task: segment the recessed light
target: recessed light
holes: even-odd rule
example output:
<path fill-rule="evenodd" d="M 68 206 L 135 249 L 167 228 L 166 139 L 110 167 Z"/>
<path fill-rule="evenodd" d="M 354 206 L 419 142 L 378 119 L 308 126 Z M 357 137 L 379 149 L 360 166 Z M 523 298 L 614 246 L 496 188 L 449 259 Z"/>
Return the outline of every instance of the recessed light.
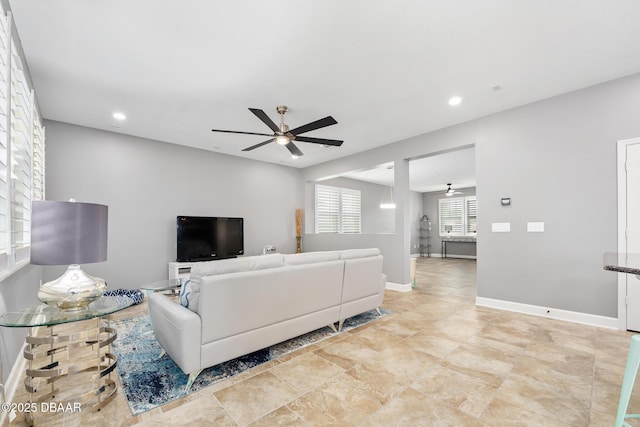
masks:
<path fill-rule="evenodd" d="M 112 115 L 116 120 L 120 120 L 121 121 L 126 119 L 126 115 L 124 113 L 120 112 L 116 112 Z"/>
<path fill-rule="evenodd" d="M 300 157 L 297 155 L 293 154 L 291 155 L 292 159 L 297 159 Z"/>
<path fill-rule="evenodd" d="M 454 106 L 461 104 L 462 98 L 458 96 L 453 96 L 455 97 L 451 97 L 448 101 L 449 105 Z"/>

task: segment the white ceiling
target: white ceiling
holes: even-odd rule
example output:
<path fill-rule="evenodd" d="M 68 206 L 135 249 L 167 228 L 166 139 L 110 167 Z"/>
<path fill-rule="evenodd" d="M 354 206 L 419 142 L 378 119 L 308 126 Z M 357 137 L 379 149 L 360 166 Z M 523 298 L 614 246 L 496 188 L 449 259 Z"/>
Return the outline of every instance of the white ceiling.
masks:
<path fill-rule="evenodd" d="M 555 95 L 640 72 L 640 0 L 483 0 L 417 0 L 401 2 L 354 0 L 253 0 L 237 2 L 212 0 L 132 0 L 86 1 L 74 0 L 10 0 L 44 118 L 297 167 L 313 165 Z M 212 128 L 268 133 L 268 128 L 248 111 L 248 107 L 263 109 L 277 122 L 276 105 L 289 105 L 286 121 L 292 128 L 331 114 L 339 123 L 305 135 L 345 140 L 341 148 L 327 148 L 307 143 L 297 143 L 306 156 L 293 161 L 285 148 L 273 143 L 247 153 L 240 150 L 265 140 L 259 136 L 211 133 Z M 465 177 L 455 175 L 451 164 L 436 172 L 440 185 L 449 181 L 461 185 Z M 455 94 L 464 97 L 461 104 L 452 108 L 446 101 Z M 127 120 L 119 123 L 110 117 L 115 110 L 125 112 Z"/>
<path fill-rule="evenodd" d="M 448 183 L 452 183 L 452 188 L 456 189 L 474 187 L 476 183 L 475 178 L 475 148 L 471 147 L 447 153 L 411 160 L 409 164 L 410 190 L 423 193 L 445 191 Z M 344 177 L 384 185 L 394 185 L 393 161 L 369 169 L 350 172 L 341 175 Z"/>

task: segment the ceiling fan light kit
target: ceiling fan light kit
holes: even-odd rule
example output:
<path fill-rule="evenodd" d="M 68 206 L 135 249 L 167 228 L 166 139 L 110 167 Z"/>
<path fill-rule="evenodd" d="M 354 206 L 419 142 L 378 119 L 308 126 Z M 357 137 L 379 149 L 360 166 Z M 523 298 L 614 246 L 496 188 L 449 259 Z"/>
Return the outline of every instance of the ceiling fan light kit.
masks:
<path fill-rule="evenodd" d="M 450 197 L 454 195 L 455 194 L 464 194 L 463 192 L 453 189 L 452 186 L 454 184 L 449 183 L 445 184 L 448 186 L 447 190 L 445 191 L 445 195 L 448 197 Z"/>
<path fill-rule="evenodd" d="M 270 143 L 274 141 L 278 144 L 286 147 L 291 154 L 292 159 L 296 159 L 303 155 L 302 151 L 293 143 L 295 141 L 319 144 L 324 147 L 333 146 L 340 147 L 344 141 L 330 139 L 301 136 L 300 134 L 308 132 L 336 124 L 338 123 L 333 117 L 329 116 L 296 128 L 291 130 L 288 125 L 284 123 L 284 114 L 288 111 L 288 107 L 284 105 L 279 105 L 275 108 L 280 117 L 280 124 L 278 125 L 270 119 L 263 110 L 254 108 L 249 108 L 249 110 L 272 130 L 273 134 L 212 129 L 213 132 L 217 132 L 241 134 L 267 136 L 271 138 L 258 144 L 246 148 L 241 151 L 250 151 Z"/>

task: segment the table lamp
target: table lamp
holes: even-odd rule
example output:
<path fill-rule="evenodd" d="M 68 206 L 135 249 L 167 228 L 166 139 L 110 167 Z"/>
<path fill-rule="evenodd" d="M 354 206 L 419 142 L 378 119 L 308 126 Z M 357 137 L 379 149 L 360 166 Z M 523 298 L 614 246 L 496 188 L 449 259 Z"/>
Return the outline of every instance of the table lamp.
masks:
<path fill-rule="evenodd" d="M 107 286 L 104 280 L 90 276 L 81 269 L 80 264 L 107 261 L 108 206 L 89 203 L 54 201 L 33 201 L 32 206 L 31 231 L 31 264 L 40 265 L 69 265 L 64 274 L 56 279 L 41 285 L 37 297 L 44 303 L 64 309 L 82 309 L 104 294 Z"/>

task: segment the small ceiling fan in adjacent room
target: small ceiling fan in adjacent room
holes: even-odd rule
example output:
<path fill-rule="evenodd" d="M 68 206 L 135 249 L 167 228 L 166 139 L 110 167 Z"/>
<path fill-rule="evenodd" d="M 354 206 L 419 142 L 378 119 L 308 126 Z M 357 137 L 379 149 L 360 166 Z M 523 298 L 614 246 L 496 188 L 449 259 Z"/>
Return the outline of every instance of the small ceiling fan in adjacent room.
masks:
<path fill-rule="evenodd" d="M 449 186 L 448 187 L 446 191 L 443 193 L 448 197 L 450 197 L 454 195 L 460 194 L 464 194 L 463 192 L 453 189 L 452 186 L 454 184 L 449 183 L 445 185 Z"/>
<path fill-rule="evenodd" d="M 242 134 L 268 136 L 270 139 L 244 149 L 241 151 L 250 151 L 273 142 L 283 145 L 288 149 L 294 159 L 303 155 L 302 151 L 294 144 L 294 141 L 318 144 L 325 146 L 341 146 L 343 141 L 339 140 L 302 136 L 301 134 L 336 124 L 338 123 L 333 117 L 329 116 L 290 130 L 288 125 L 284 123 L 284 115 L 288 110 L 287 106 L 281 105 L 276 107 L 276 110 L 280 116 L 280 124 L 278 125 L 270 119 L 263 110 L 254 108 L 248 108 L 255 115 L 273 131 L 273 134 L 212 129 L 213 132 L 218 132 Z"/>

